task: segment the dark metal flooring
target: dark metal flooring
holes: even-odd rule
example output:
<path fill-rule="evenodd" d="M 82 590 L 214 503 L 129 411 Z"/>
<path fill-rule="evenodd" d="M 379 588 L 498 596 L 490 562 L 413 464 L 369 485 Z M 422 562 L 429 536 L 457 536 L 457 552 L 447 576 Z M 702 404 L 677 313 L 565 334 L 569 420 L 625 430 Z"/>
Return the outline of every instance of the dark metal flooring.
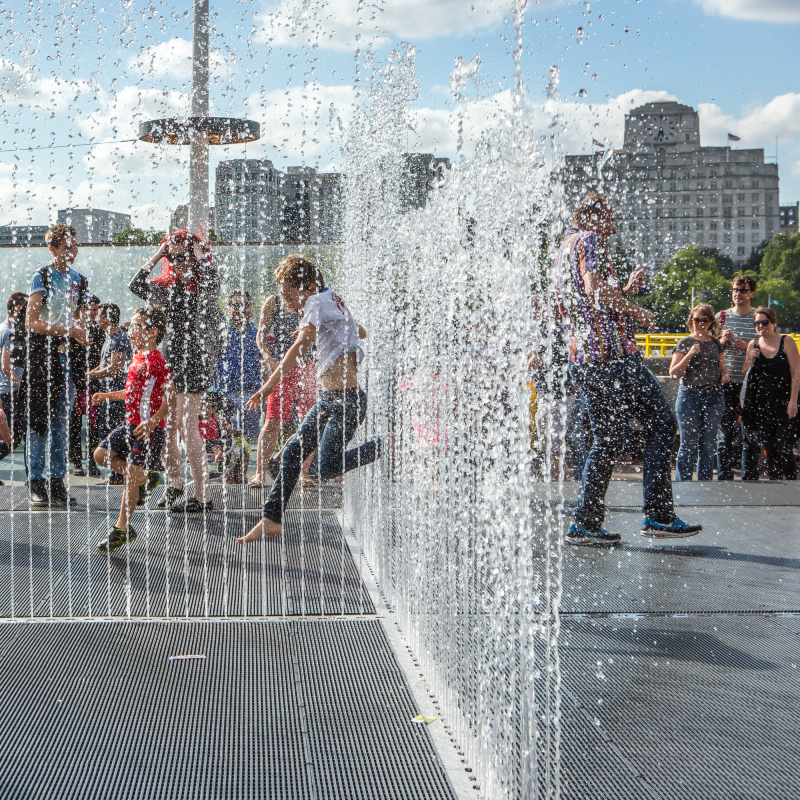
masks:
<path fill-rule="evenodd" d="M 335 798 L 374 798 L 378 800 L 453 800 L 454 795 L 425 726 L 410 722 L 419 712 L 378 619 L 330 622 L 105 622 L 11 623 L 0 627 L 0 741 L 0 798 L 224 798 L 297 800 Z M 170 655 L 205 655 L 201 660 L 169 661 Z"/>

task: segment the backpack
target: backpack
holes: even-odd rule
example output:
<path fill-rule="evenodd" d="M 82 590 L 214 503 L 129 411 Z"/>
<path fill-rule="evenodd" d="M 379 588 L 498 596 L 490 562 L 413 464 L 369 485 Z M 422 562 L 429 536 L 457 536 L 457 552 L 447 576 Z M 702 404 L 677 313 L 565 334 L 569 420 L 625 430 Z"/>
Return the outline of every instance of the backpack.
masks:
<path fill-rule="evenodd" d="M 25 324 L 27 307 L 27 299 L 15 318 L 13 327 L 10 333 L 9 352 L 12 365 L 16 368 L 25 368 L 27 359 L 27 344 L 28 338 Z"/>

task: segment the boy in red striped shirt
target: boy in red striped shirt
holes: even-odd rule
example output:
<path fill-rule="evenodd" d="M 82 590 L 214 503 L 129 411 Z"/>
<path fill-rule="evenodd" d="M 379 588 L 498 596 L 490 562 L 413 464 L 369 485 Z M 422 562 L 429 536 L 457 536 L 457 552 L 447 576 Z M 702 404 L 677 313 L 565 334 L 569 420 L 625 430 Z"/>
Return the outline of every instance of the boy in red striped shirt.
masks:
<path fill-rule="evenodd" d="M 139 308 L 133 315 L 129 332 L 131 343 L 137 352 L 131 360 L 125 390 L 94 393 L 92 403 L 96 405 L 107 400 L 124 400 L 126 405 L 126 419 L 96 449 L 94 456 L 97 463 L 125 476 L 125 485 L 118 520 L 106 539 L 97 544 L 101 552 L 113 550 L 135 540 L 137 534 L 129 523 L 139 498 L 141 486 L 146 483 L 147 471 L 154 469 L 159 462 L 165 438 L 165 419 L 175 403 L 175 394 L 169 369 L 163 356 L 157 348 L 165 336 L 167 325 L 166 315 L 159 308 Z"/>

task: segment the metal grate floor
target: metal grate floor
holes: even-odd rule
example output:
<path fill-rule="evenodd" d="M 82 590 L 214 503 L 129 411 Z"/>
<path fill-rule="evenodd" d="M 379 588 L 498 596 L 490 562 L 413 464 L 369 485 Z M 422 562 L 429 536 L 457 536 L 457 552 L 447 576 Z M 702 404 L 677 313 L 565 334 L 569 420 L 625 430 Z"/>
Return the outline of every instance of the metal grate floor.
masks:
<path fill-rule="evenodd" d="M 0 796 L 7 798 L 60 797 L 101 798 L 230 798 L 283 800 L 373 798 L 377 800 L 454 800 L 454 795 L 425 727 L 410 722 L 419 712 L 378 620 L 315 622 L 127 622 L 7 623 L 0 626 L 0 691 L 4 712 L 0 721 Z M 205 654 L 202 660 L 168 661 L 170 655 Z"/>
<path fill-rule="evenodd" d="M 563 765 L 565 784 L 564 800 L 588 797 L 629 798 L 702 798 L 706 800 L 759 800 L 795 797 L 800 793 L 800 721 L 800 687 L 796 670 L 800 659 L 800 638 L 774 619 L 727 617 L 565 620 L 560 643 L 565 709 L 563 739 L 568 748 Z M 611 775 L 607 769 L 608 760 L 619 765 Z"/>
<path fill-rule="evenodd" d="M 152 514 L 133 518 L 139 538 L 131 545 L 107 555 L 95 551 L 96 542 L 104 537 L 111 521 L 101 514 L 82 512 L 50 514 L 19 514 L 0 516 L 0 615 L 7 616 L 254 616 L 368 614 L 375 611 L 333 511 L 288 511 L 283 535 L 242 548 L 234 541 L 259 520 L 258 512 L 214 513 L 203 516 Z"/>

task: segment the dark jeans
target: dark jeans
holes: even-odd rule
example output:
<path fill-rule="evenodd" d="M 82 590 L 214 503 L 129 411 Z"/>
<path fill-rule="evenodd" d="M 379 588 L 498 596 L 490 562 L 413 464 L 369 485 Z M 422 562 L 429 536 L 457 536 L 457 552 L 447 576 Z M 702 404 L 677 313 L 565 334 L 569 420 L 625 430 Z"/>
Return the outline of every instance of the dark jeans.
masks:
<path fill-rule="evenodd" d="M 726 407 L 718 428 L 717 441 L 717 480 L 733 480 L 736 463 L 736 449 L 733 443 L 739 429 L 736 418 L 741 414 L 740 399 L 742 383 L 730 383 L 723 385 Z M 742 451 L 741 460 L 742 478 L 746 480 L 758 480 L 757 466 L 761 450 L 742 436 Z M 755 464 L 755 477 L 752 476 L 753 464 Z"/>
<path fill-rule="evenodd" d="M 374 440 L 345 451 L 345 446 L 352 438 L 359 424 L 363 421 L 366 411 L 366 393 L 359 389 L 349 389 L 345 391 L 323 391 L 295 434 L 289 441 L 283 451 L 280 470 L 263 510 L 263 517 L 281 524 L 284 509 L 294 489 L 301 471 L 303 461 L 316 450 L 316 454 L 310 469 L 311 474 L 327 481 L 353 469 L 374 462 L 379 452 L 379 440 Z"/>
<path fill-rule="evenodd" d="M 566 443 L 570 451 L 570 457 L 574 480 L 581 480 L 587 457 L 584 435 L 584 418 L 586 414 L 586 403 L 580 392 L 576 392 L 575 401 L 569 413 L 565 435 Z"/>
<path fill-rule="evenodd" d="M 637 356 L 618 360 L 595 362 L 572 366 L 571 371 L 585 400 L 593 436 L 593 443 L 587 459 L 582 478 L 582 486 L 574 518 L 577 524 L 590 531 L 598 531 L 602 526 L 605 512 L 604 499 L 615 462 L 622 450 L 627 416 L 632 416 L 639 420 L 645 435 L 643 481 L 644 515 L 657 522 L 667 524 L 674 519 L 674 512 L 671 479 L 672 449 L 677 430 L 675 417 L 657 380 Z"/>
<path fill-rule="evenodd" d="M 702 481 L 713 480 L 715 447 L 719 422 L 725 410 L 725 403 L 722 385 L 709 388 L 694 388 L 681 385 L 679 390 L 675 409 L 680 431 L 680 447 L 677 458 L 676 481 L 690 481 L 696 465 L 698 480 Z"/>
<path fill-rule="evenodd" d="M 26 399 L 24 388 L 22 392 L 16 391 L 0 394 L 0 403 L 6 416 L 6 422 L 12 433 L 12 445 L 10 448 L 5 442 L 0 442 L 0 461 L 16 449 L 25 440 L 27 432 Z M 25 467 L 27 475 L 27 458 Z"/>
<path fill-rule="evenodd" d="M 75 404 L 69 423 L 69 461 L 76 466 L 83 466 L 83 458 L 81 434 L 84 412 Z M 87 461 L 93 465 L 93 454 L 101 439 L 98 429 L 87 415 Z"/>
<path fill-rule="evenodd" d="M 759 480 L 758 467 L 762 447 L 766 452 L 767 471 L 769 480 L 781 480 L 784 476 L 789 480 L 797 480 L 797 468 L 793 451 L 795 435 L 795 422 L 787 419 L 764 426 L 762 430 L 752 434 L 748 429 L 743 451 L 742 480 Z"/>

